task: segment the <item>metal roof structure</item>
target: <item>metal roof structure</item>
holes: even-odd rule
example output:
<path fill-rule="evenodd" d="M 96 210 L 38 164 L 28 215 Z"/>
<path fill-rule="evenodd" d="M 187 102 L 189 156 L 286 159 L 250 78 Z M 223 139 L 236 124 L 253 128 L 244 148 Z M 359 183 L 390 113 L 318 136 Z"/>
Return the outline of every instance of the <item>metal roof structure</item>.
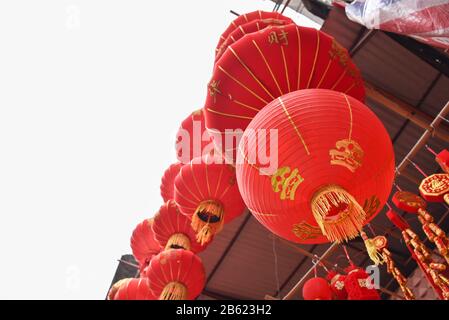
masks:
<path fill-rule="evenodd" d="M 360 69 L 369 89 L 367 103 L 384 124 L 393 142 L 397 165 L 400 164 L 427 128 L 433 130 L 428 145 L 439 152 L 449 144 L 449 127 L 447 121 L 443 119 L 439 128 L 433 129 L 429 125 L 449 100 L 449 78 L 447 56 L 439 51 L 402 36 L 388 34 L 381 31 L 371 31 L 353 22 L 349 21 L 341 8 L 333 7 L 325 18 L 322 30 L 332 36 L 348 49 L 354 61 Z M 306 276 L 310 275 L 310 271 L 313 264 L 311 257 L 319 257 L 329 248 L 331 244 L 313 245 L 299 245 L 285 241 L 272 234 L 265 228 L 248 212 L 244 212 L 241 217 L 226 225 L 222 232 L 214 238 L 208 249 L 199 254 L 206 268 L 207 278 L 205 289 L 199 299 L 264 299 L 266 295 L 279 298 L 285 297 L 292 288 Z M 370 224 L 376 234 L 385 234 L 389 241 L 389 248 L 399 269 L 407 276 L 415 270 L 416 264 L 401 239 L 400 233 L 385 216 L 385 208 Z M 424 147 L 412 157 L 412 162 L 405 160 L 406 167 L 397 178 L 396 183 L 400 188 L 418 193 L 418 183 L 424 176 L 413 166 L 414 162 L 428 174 L 440 171 L 433 155 Z M 348 252 L 355 264 L 366 267 L 370 262 L 361 239 L 355 239 L 347 244 Z M 429 205 L 429 210 L 444 229 L 449 230 L 448 206 L 438 203 Z M 386 266 L 381 266 L 381 285 L 384 289 L 382 299 L 388 299 L 397 289 L 397 285 L 393 278 L 386 273 Z M 342 267 L 348 266 L 342 247 L 337 246 L 328 253 L 325 259 Z M 402 213 L 422 240 L 426 238 L 422 232 L 417 218 L 409 214 Z M 296 293 L 290 298 L 301 299 L 301 293 Z M 300 1 L 288 1 L 289 6 Z M 433 249 L 433 245 L 426 242 L 428 246 Z"/>

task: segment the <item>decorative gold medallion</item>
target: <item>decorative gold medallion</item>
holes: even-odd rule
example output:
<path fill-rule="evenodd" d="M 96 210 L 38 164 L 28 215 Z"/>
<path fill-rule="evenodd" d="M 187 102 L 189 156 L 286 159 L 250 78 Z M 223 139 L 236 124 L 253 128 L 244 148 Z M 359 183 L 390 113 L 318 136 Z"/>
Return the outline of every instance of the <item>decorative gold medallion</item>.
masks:
<path fill-rule="evenodd" d="M 299 223 L 294 225 L 293 226 L 292 232 L 302 241 L 312 239 L 314 239 L 322 235 L 321 229 L 317 226 L 314 226 L 310 224 L 305 221 L 303 221 Z"/>
<path fill-rule="evenodd" d="M 343 139 L 336 142 L 336 149 L 330 149 L 329 154 L 331 159 L 330 161 L 331 165 L 337 165 L 342 166 L 346 168 L 352 172 L 355 172 L 357 168 L 361 167 L 363 159 L 364 153 L 361 147 L 356 141 L 347 139 Z"/>
<path fill-rule="evenodd" d="M 445 194 L 449 192 L 449 174 L 434 174 L 422 180 L 421 185 L 420 183 L 419 189 L 422 195 L 426 196 L 435 197 L 443 196 Z"/>
<path fill-rule="evenodd" d="M 299 170 L 296 168 L 292 170 L 287 166 L 278 168 L 274 175 L 272 175 L 271 180 L 273 191 L 277 193 L 280 192 L 280 199 L 283 200 L 287 199 L 290 200 L 294 200 L 296 191 L 299 185 L 305 179 L 299 174 Z"/>
<path fill-rule="evenodd" d="M 387 238 L 384 236 L 376 236 L 376 237 L 372 239 L 375 246 L 378 251 L 379 249 L 379 251 L 385 248 L 386 248 L 387 244 Z"/>

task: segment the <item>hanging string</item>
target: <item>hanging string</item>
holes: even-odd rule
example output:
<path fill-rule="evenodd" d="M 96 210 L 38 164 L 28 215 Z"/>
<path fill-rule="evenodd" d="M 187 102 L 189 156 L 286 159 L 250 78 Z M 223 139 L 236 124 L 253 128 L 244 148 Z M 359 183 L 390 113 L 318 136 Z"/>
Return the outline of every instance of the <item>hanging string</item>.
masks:
<path fill-rule="evenodd" d="M 312 262 L 314 266 L 313 269 L 314 273 L 314 277 L 317 278 L 317 266 L 318 262 L 315 257 L 313 260 L 312 258 Z"/>
<path fill-rule="evenodd" d="M 431 147 L 426 144 L 425 147 L 426 149 L 436 157 L 438 155 Z"/>
<path fill-rule="evenodd" d="M 411 160 L 407 158 L 407 159 L 421 174 L 425 177 L 427 177 L 427 174 L 415 163 Z"/>
<path fill-rule="evenodd" d="M 352 264 L 353 266 L 353 263 L 348 253 L 347 249 L 345 245 L 341 246 L 343 247 L 344 252 L 347 259 L 351 266 Z"/>
<path fill-rule="evenodd" d="M 386 201 L 386 205 L 389 210 L 393 209 L 392 208 L 391 205 L 387 202 Z"/>
<path fill-rule="evenodd" d="M 367 224 L 368 227 L 373 237 L 377 236 L 376 235 L 375 231 L 371 224 Z"/>
<path fill-rule="evenodd" d="M 278 297 L 280 294 L 280 283 L 279 276 L 278 259 L 276 247 L 276 238 L 274 235 L 272 238 L 272 247 L 274 258 L 274 265 L 275 279 L 277 288 L 277 292 L 276 296 Z"/>

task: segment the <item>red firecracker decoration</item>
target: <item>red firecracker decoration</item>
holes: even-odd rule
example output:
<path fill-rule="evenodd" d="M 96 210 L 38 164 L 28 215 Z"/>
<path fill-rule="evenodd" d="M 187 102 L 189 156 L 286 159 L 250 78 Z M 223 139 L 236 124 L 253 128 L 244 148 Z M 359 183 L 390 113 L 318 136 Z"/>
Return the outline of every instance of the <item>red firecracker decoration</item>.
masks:
<path fill-rule="evenodd" d="M 439 164 L 441 168 L 445 173 L 449 173 L 449 152 L 447 149 L 443 149 L 440 153 L 437 154 L 436 158 L 435 158 L 437 163 Z"/>
<path fill-rule="evenodd" d="M 358 69 L 352 62 L 347 50 L 328 35 L 318 30 L 290 24 L 286 26 L 274 26 L 266 28 L 258 32 L 248 34 L 230 46 L 215 65 L 213 74 L 208 86 L 208 93 L 204 108 L 206 123 L 209 133 L 213 136 L 216 149 L 230 161 L 235 161 L 235 146 L 225 144 L 226 137 L 230 134 L 228 129 L 237 130 L 244 130 L 260 110 L 273 100 L 280 96 L 300 89 L 315 88 L 330 89 L 345 93 L 359 100 L 364 102 L 365 94 L 364 86 Z"/>
<path fill-rule="evenodd" d="M 182 123 L 177 133 L 176 144 L 177 159 L 183 164 L 189 163 L 193 158 L 198 157 L 212 153 L 214 149 L 214 145 L 206 129 L 204 115 L 202 108 L 191 113 Z"/>
<path fill-rule="evenodd" d="M 333 294 L 329 284 L 326 279 L 319 277 L 315 277 L 308 280 L 304 283 L 303 290 L 303 296 L 304 300 L 332 300 L 332 296 Z"/>
<path fill-rule="evenodd" d="M 197 253 L 205 249 L 205 247 L 197 242 L 195 232 L 191 226 L 191 222 L 185 215 L 181 214 L 178 208 L 173 200 L 170 200 L 163 205 L 162 205 L 158 212 L 154 217 L 153 228 L 155 239 L 166 249 L 185 249 Z"/>
<path fill-rule="evenodd" d="M 139 263 L 141 270 L 148 264 L 152 257 L 160 252 L 162 248 L 159 243 L 155 240 L 153 230 L 152 231 L 153 218 L 149 219 L 146 219 L 137 225 L 132 234 L 131 241 L 131 248 L 134 256 Z"/>
<path fill-rule="evenodd" d="M 329 282 L 329 285 L 331 290 L 333 294 L 334 300 L 347 300 L 348 295 L 345 288 L 344 284 L 346 276 L 338 273 L 336 271 L 330 270 L 332 271 L 329 271 L 326 277 Z"/>
<path fill-rule="evenodd" d="M 161 300 L 193 300 L 202 292 L 205 282 L 205 271 L 200 258 L 190 251 L 181 249 L 172 249 L 163 251 L 153 258 L 149 266 L 146 270 L 145 276 L 149 279 L 153 294 Z"/>
<path fill-rule="evenodd" d="M 175 200 L 181 212 L 192 220 L 192 227 L 197 233 L 197 241 L 204 244 L 210 241 L 212 237 L 222 229 L 224 223 L 228 223 L 233 219 L 243 213 L 245 206 L 241 198 L 236 181 L 235 170 L 231 165 L 225 164 L 211 163 L 206 156 L 205 159 L 194 159 L 190 164 L 184 165 L 175 180 Z"/>
<path fill-rule="evenodd" d="M 372 280 L 368 273 L 364 270 L 355 266 L 351 266 L 347 268 L 347 275 L 345 279 L 345 286 L 348 296 L 348 300 L 380 300 L 380 296 L 378 292 L 375 288 Z"/>
<path fill-rule="evenodd" d="M 164 173 L 164 174 L 161 180 L 160 191 L 162 197 L 165 203 L 169 200 L 173 200 L 174 198 L 174 181 L 181 168 L 183 164 L 178 162 L 169 166 Z"/>
<path fill-rule="evenodd" d="M 236 167 L 238 184 L 242 196 L 248 208 L 258 220 L 272 232 L 286 239 L 299 243 L 323 243 L 329 241 L 342 241 L 356 237 L 364 225 L 374 218 L 383 206 L 389 195 L 394 177 L 394 155 L 390 137 L 380 121 L 367 107 L 354 98 L 335 91 L 319 89 L 308 89 L 288 94 L 275 100 L 265 107 L 251 122 L 241 140 Z M 260 147 L 256 133 L 262 129 L 266 130 L 277 129 L 279 140 L 278 150 L 271 150 L 270 136 L 266 137 L 266 144 Z M 264 148 L 264 154 L 278 155 L 277 170 L 268 171 L 267 166 L 251 153 L 258 148 Z M 254 161 L 248 162 L 251 157 Z"/>
<path fill-rule="evenodd" d="M 151 292 L 148 279 L 144 278 L 127 278 L 117 281 L 111 288 L 108 295 L 108 300 L 156 300 L 155 296 Z"/>
<path fill-rule="evenodd" d="M 267 12 L 258 10 L 258 11 L 251 12 L 240 15 L 235 19 L 231 23 L 228 27 L 223 33 L 220 37 L 219 41 L 216 47 L 216 52 L 219 52 L 222 47 L 224 42 L 231 37 L 232 33 L 236 30 L 250 22 L 257 20 L 273 20 L 284 21 L 290 23 L 294 23 L 290 18 L 286 17 L 281 14 L 277 12 Z"/>

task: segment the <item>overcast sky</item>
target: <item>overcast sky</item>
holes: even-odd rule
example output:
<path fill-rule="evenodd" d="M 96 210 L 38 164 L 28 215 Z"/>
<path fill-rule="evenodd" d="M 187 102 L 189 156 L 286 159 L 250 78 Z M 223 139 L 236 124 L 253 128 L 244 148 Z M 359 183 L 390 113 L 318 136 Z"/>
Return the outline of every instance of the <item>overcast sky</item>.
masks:
<path fill-rule="evenodd" d="M 117 260 L 123 253 L 130 253 L 129 240 L 132 230 L 138 222 L 153 215 L 162 203 L 159 193 L 159 182 L 164 169 L 175 160 L 174 143 L 176 131 L 182 120 L 192 111 L 203 106 L 206 95 L 206 85 L 211 75 L 214 49 L 220 35 L 235 16 L 229 13 L 230 9 L 242 13 L 259 9 L 272 11 L 274 4 L 267 0 L 186 0 L 164 1 L 142 0 L 17 0 L 0 2 L 0 233 L 1 273 L 0 298 L 43 299 L 103 299 L 117 267 Z M 311 24 L 295 12 L 287 11 L 286 15 L 305 25 Z"/>

